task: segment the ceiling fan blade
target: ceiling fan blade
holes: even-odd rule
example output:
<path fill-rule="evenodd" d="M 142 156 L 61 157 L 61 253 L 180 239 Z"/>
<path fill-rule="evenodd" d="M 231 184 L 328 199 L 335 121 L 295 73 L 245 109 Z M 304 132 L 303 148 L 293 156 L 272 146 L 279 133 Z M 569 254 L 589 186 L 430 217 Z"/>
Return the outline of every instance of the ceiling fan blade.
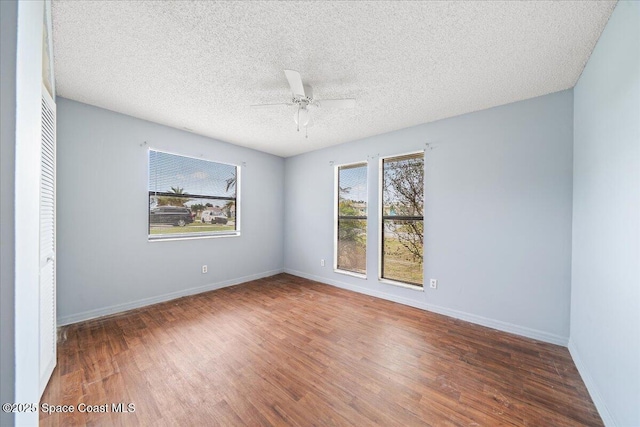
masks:
<path fill-rule="evenodd" d="M 306 97 L 305 92 L 304 86 L 299 72 L 292 70 L 284 70 L 285 74 L 290 86 L 292 92 L 294 96 Z"/>
<path fill-rule="evenodd" d="M 354 108 L 356 104 L 356 100 L 351 98 L 346 99 L 335 99 L 315 100 L 319 107 L 328 108 Z"/>
<path fill-rule="evenodd" d="M 274 104 L 262 104 L 250 105 L 250 107 L 255 109 L 266 108 L 270 108 L 277 107 L 275 108 L 291 106 L 293 104 L 287 103 L 276 103 Z"/>

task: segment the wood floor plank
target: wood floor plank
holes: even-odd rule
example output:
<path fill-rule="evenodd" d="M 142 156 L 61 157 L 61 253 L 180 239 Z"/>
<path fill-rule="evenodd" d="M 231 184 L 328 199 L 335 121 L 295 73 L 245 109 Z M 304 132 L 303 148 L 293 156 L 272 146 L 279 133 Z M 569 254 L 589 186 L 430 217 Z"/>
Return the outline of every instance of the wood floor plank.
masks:
<path fill-rule="evenodd" d="M 93 425 L 152 426 L 194 425 L 249 426 L 313 425 L 332 426 L 599 426 L 603 425 L 567 349 L 285 274 L 279 275 L 64 327 L 58 345 L 58 363 L 41 401 L 57 405 L 109 405 L 110 412 L 40 413 L 41 426 Z M 135 404 L 135 412 L 113 412 L 111 404 Z"/>

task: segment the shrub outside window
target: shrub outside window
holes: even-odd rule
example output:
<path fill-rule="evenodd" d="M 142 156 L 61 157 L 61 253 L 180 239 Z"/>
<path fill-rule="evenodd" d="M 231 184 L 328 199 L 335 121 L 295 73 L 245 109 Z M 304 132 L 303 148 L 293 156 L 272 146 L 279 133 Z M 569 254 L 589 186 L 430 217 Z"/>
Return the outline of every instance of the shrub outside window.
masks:
<path fill-rule="evenodd" d="M 149 149 L 148 214 L 148 235 L 150 240 L 215 236 L 228 236 L 239 235 L 239 170 L 237 166 L 184 156 Z"/>
<path fill-rule="evenodd" d="M 358 163 L 336 167 L 336 234 L 334 268 L 338 272 L 345 272 L 358 275 L 366 275 L 367 214 L 367 163 Z"/>

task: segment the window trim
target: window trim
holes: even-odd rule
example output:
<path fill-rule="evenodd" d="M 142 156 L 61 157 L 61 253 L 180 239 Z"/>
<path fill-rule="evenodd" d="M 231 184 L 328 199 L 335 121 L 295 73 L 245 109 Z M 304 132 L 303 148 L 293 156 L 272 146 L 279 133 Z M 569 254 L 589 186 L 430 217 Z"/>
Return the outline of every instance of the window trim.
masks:
<path fill-rule="evenodd" d="M 423 273 L 423 284 L 422 286 L 383 277 L 383 257 L 384 235 L 383 229 L 384 223 L 384 218 L 382 213 L 383 207 L 383 200 L 384 160 L 394 158 L 422 154 L 426 160 L 426 150 L 423 149 L 414 151 L 401 153 L 379 157 L 378 174 L 378 240 L 378 282 L 424 292 L 424 270 Z M 423 254 L 423 270 L 424 268 L 424 252 Z M 424 212 L 423 214 L 423 227 L 424 225 Z"/>
<path fill-rule="evenodd" d="M 365 272 L 364 274 L 338 268 L 338 238 L 339 208 L 339 172 L 340 168 L 348 166 L 356 167 L 359 166 L 365 166 L 367 173 L 367 188 L 366 192 L 367 206 L 367 225 L 366 229 L 367 235 L 367 247 L 369 244 L 368 232 L 369 224 L 369 193 L 370 189 L 368 184 L 369 178 L 369 164 L 368 160 L 362 160 L 364 161 L 353 162 L 334 165 L 334 178 L 333 182 L 334 192 L 334 219 L 333 242 L 333 271 L 336 273 L 342 274 L 362 279 L 367 279 L 366 271 L 368 270 L 368 265 L 365 266 Z"/>
<path fill-rule="evenodd" d="M 151 242 L 189 240 L 218 238 L 237 237 L 241 236 L 241 174 L 241 165 L 233 163 L 212 160 L 204 156 L 197 157 L 154 148 L 148 146 L 146 155 L 147 161 L 147 183 L 146 187 L 147 207 L 147 241 Z M 236 216 L 235 221 L 236 225 L 236 229 L 232 231 L 183 233 L 177 233 L 154 235 L 150 235 L 149 210 L 149 185 L 151 169 L 150 166 L 150 151 L 158 152 L 175 156 L 183 157 L 236 167 L 236 195 L 235 199 L 236 205 Z"/>

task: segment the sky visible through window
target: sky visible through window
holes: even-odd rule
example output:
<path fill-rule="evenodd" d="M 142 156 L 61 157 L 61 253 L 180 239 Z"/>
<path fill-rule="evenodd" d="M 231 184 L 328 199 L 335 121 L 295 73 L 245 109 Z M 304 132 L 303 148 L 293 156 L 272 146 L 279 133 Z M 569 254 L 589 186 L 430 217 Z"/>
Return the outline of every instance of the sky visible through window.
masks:
<path fill-rule="evenodd" d="M 367 202 L 367 167 L 349 167 L 340 169 L 340 193 L 339 195 L 341 200 L 349 200 L 357 202 Z"/>
<path fill-rule="evenodd" d="M 226 197 L 235 197 L 236 188 L 232 186 L 227 190 L 228 180 L 235 179 L 236 166 L 224 164 L 150 150 L 149 155 L 149 192 L 172 192 L 172 188 L 182 188 L 184 193 L 194 195 L 204 195 Z"/>

